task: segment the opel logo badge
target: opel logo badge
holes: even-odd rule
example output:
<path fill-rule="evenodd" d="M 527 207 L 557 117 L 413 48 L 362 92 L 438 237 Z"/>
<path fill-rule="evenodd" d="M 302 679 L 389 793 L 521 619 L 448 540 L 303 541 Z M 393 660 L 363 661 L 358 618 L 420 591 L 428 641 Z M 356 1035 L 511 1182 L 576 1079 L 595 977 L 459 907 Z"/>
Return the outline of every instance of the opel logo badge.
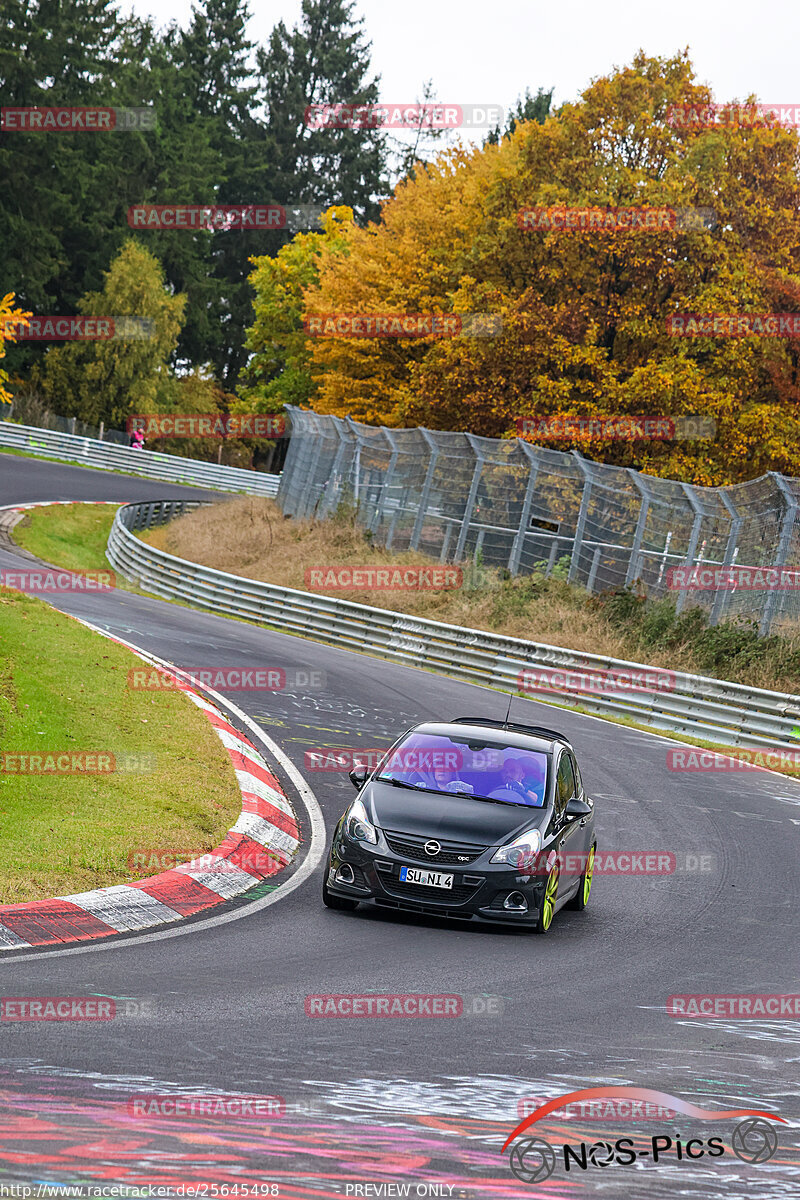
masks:
<path fill-rule="evenodd" d="M 424 850 L 430 856 L 435 856 L 439 854 L 441 849 L 440 843 L 435 840 L 430 840 L 425 843 Z"/>

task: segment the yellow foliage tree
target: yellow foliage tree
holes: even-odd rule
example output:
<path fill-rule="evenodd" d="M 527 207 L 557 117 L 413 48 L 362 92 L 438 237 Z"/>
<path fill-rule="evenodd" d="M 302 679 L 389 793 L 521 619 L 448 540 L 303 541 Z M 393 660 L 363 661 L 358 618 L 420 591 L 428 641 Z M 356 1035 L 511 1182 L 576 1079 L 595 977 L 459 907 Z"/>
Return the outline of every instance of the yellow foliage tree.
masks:
<path fill-rule="evenodd" d="M 28 326 L 31 313 L 14 307 L 15 293 L 8 293 L 0 301 L 0 359 L 5 358 L 5 342 L 16 342 L 16 337 L 14 333 L 14 325 Z M 7 403 L 11 401 L 11 394 L 2 386 L 8 382 L 8 374 L 0 367 L 0 403 Z"/>
<path fill-rule="evenodd" d="M 544 123 L 524 122 L 498 144 L 450 152 L 399 186 L 376 224 L 350 232 L 348 255 L 320 252 L 318 278 L 302 293 L 305 314 L 495 312 L 503 323 L 499 337 L 413 339 L 338 337 L 310 339 L 316 410 L 392 425 L 422 424 L 498 437 L 516 435 L 518 418 L 537 416 L 704 415 L 716 421 L 716 438 L 695 441 L 561 442 L 559 448 L 578 447 L 593 458 L 709 485 L 752 477 L 770 469 L 800 476 L 800 356 L 793 340 L 761 337 L 681 339 L 667 334 L 670 314 L 800 311 L 800 218 L 797 134 L 779 126 L 683 126 L 670 121 L 669 106 L 705 106 L 712 100 L 708 89 L 696 83 L 687 55 L 658 60 L 639 53 L 631 65 L 593 83 L 576 104 L 566 105 Z M 521 229 L 516 215 L 524 208 L 561 205 L 714 210 L 714 223 L 649 232 L 582 229 L 565 232 Z"/>

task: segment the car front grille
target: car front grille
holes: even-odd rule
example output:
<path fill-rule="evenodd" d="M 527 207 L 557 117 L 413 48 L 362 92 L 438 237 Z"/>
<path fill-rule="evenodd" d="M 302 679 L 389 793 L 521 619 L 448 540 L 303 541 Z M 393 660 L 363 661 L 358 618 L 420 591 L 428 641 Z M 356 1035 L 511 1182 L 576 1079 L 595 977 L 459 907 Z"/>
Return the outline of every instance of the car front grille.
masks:
<path fill-rule="evenodd" d="M 466 865 L 480 857 L 488 847 L 470 843 L 461 843 L 388 830 L 383 830 L 387 843 L 394 853 L 404 857 L 428 863 L 433 866 L 440 864 Z M 431 840 L 437 840 L 442 848 L 437 855 L 428 855 L 424 849 L 425 843 Z"/>
<path fill-rule="evenodd" d="M 450 888 L 445 888 L 402 882 L 396 876 L 391 879 L 385 878 L 381 879 L 382 886 L 388 894 L 402 900 L 421 903 L 434 903 L 446 905 L 459 904 L 463 903 L 471 897 L 480 885 L 455 884 Z"/>

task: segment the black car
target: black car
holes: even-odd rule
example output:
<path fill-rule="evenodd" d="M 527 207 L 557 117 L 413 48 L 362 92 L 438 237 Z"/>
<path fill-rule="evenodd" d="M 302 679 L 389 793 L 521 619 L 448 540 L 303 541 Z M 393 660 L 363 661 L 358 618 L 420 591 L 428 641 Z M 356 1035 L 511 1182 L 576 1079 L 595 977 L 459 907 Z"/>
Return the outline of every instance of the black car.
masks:
<path fill-rule="evenodd" d="M 371 773 L 365 766 L 349 772 L 358 794 L 336 825 L 323 883 L 323 902 L 330 908 L 351 910 L 364 901 L 386 908 L 467 920 L 519 924 L 546 934 L 556 911 L 566 905 L 581 911 L 588 903 L 596 848 L 593 804 L 585 794 L 575 753 L 565 736 L 548 729 L 477 718 L 459 718 L 447 723 L 423 723 L 405 732 Z"/>

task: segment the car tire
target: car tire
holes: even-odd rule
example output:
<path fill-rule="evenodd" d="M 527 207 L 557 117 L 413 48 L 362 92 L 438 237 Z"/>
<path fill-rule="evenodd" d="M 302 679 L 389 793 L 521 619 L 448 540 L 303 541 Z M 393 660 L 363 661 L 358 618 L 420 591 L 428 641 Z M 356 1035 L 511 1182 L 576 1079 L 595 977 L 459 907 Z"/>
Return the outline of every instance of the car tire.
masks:
<path fill-rule="evenodd" d="M 589 851 L 585 868 L 581 876 L 577 893 L 568 903 L 567 907 L 575 911 L 583 911 L 586 907 L 589 900 L 592 882 L 596 849 L 596 843 L 593 843 Z"/>
<path fill-rule="evenodd" d="M 329 908 L 340 911 L 354 911 L 357 906 L 357 901 L 337 896 L 331 893 L 327 886 L 327 881 L 323 880 L 322 894 L 323 902 Z"/>
<path fill-rule="evenodd" d="M 543 895 L 534 930 L 536 934 L 543 935 L 549 931 L 553 918 L 557 899 L 560 874 L 560 869 L 557 862 L 552 868 L 547 878 Z"/>

